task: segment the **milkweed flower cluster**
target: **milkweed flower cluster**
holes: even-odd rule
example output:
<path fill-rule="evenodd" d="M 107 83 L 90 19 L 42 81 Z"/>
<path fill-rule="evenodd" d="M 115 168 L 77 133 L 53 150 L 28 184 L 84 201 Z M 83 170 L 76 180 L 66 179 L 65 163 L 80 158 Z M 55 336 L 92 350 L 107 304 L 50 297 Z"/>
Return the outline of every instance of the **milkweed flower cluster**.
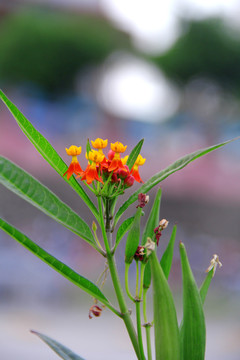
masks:
<path fill-rule="evenodd" d="M 129 155 L 123 157 L 122 154 L 126 152 L 127 146 L 118 141 L 110 144 L 110 148 L 107 154 L 104 154 L 104 150 L 108 145 L 108 139 L 105 140 L 98 138 L 91 142 L 93 149 L 91 149 L 89 141 L 87 146 L 86 155 L 88 162 L 87 168 L 83 171 L 78 161 L 77 156 L 81 154 L 81 146 L 70 145 L 69 149 L 66 147 L 66 153 L 70 156 L 72 156 L 72 160 L 70 165 L 67 170 L 63 175 L 63 176 L 67 175 L 68 181 L 73 174 L 74 174 L 87 185 L 92 185 L 93 192 L 106 196 L 114 197 L 123 193 L 125 189 L 132 186 L 136 182 L 143 183 L 139 173 L 139 166 L 142 166 L 146 160 L 139 153 L 131 169 L 129 169 L 128 162 Z"/>

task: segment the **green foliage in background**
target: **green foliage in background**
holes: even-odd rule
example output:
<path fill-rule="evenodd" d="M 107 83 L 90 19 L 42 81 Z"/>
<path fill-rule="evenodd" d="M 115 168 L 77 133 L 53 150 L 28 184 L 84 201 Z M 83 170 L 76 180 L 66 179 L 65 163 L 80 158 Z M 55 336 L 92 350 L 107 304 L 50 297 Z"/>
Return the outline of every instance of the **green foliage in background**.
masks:
<path fill-rule="evenodd" d="M 239 65 L 240 61 L 240 34 L 238 30 L 232 30 L 226 26 L 222 20 L 218 19 L 209 19 L 201 21 L 182 22 L 182 34 L 176 42 L 166 53 L 152 58 L 155 63 L 165 72 L 168 77 L 184 84 L 194 77 L 201 77 L 213 80 L 225 88 L 240 93 L 240 69 Z"/>
<path fill-rule="evenodd" d="M 25 10 L 9 14 L 0 20 L 0 77 L 2 83 L 17 85 L 26 84 L 31 84 L 36 85 L 41 89 L 51 95 L 65 93 L 73 90 L 77 75 L 84 72 L 93 66 L 98 65 L 111 53 L 117 49 L 126 49 L 130 47 L 128 36 L 119 30 L 117 30 L 105 19 L 97 15 L 93 16 L 76 13 L 63 13 L 47 9 L 37 10 Z"/>

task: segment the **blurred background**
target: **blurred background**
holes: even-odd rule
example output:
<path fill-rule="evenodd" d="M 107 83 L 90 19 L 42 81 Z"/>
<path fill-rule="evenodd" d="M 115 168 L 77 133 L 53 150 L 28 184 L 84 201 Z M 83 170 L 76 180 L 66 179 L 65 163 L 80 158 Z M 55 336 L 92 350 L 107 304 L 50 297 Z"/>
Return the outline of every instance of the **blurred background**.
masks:
<path fill-rule="evenodd" d="M 143 181 L 185 154 L 240 135 L 240 4 L 238 0 L 187 0 L 149 1 L 85 0 L 0 0 L 0 87 L 69 164 L 65 148 L 73 144 L 85 146 L 87 139 L 108 138 L 110 142 L 120 141 L 127 145 L 129 152 L 141 138 L 145 138 L 142 154 L 147 160 L 141 171 Z M 206 303 L 207 337 L 206 359 L 235 360 L 240 359 L 240 311 L 239 307 L 240 295 L 240 142 L 236 141 L 188 166 L 161 183 L 163 191 L 161 215 L 171 222 L 161 239 L 160 252 L 164 249 L 174 224 L 178 224 L 177 243 L 182 240 L 186 245 L 193 270 L 199 285 L 203 280 L 212 255 L 217 252 L 223 265 L 214 278 Z M 30 333 L 28 329 L 35 329 L 58 340 L 89 360 L 124 359 L 135 359 L 122 322 L 105 310 L 100 318 L 88 320 L 88 310 L 92 304 L 91 298 L 65 280 L 5 234 L 0 232 L 0 338 L 1 360 L 58 359 L 56 355 Z M 22 231 L 45 249 L 83 275 L 95 282 L 104 268 L 104 261 L 83 241 L 1 186 L 0 191 L 0 215 Z M 44 183 L 84 218 L 90 225 L 93 219 L 90 212 L 67 185 L 42 158 L 23 134 L 4 105 L 0 103 L 0 153 L 16 163 Z M 175 292 L 180 321 L 181 315 L 181 281 L 179 256 L 176 248 L 170 283 Z M 124 240 L 117 253 L 119 269 L 123 270 Z M 109 278 L 105 291 L 115 303 Z M 152 203 L 155 193 L 153 189 L 149 194 Z M 137 189 L 137 183 L 125 195 Z"/>

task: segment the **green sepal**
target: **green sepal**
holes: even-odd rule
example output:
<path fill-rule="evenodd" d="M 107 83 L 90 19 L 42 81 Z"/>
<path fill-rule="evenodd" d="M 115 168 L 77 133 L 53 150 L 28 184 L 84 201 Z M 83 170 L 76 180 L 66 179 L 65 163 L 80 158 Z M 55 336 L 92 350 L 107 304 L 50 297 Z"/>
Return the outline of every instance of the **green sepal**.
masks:
<path fill-rule="evenodd" d="M 168 279 L 172 264 L 173 255 L 174 251 L 175 238 L 176 236 L 177 227 L 178 226 L 174 225 L 170 239 L 167 247 L 165 251 L 162 256 L 160 263 L 164 273 L 167 279 Z"/>
<path fill-rule="evenodd" d="M 127 237 L 125 252 L 125 263 L 126 263 L 130 264 L 133 260 L 135 254 L 139 244 L 140 234 L 140 221 L 142 214 L 142 208 L 138 207 L 133 221 Z"/>
<path fill-rule="evenodd" d="M 121 225 L 119 227 L 117 231 L 116 238 L 115 248 L 114 246 L 115 250 L 116 249 L 120 242 L 123 237 L 130 228 L 134 220 L 134 217 L 130 217 L 130 218 L 125 219 Z"/>
<path fill-rule="evenodd" d="M 182 360 L 204 360 L 205 354 L 206 333 L 204 316 L 201 297 L 190 266 L 184 244 L 180 243 L 179 247 L 180 249 L 180 253 L 182 269 L 183 287 L 183 318 L 182 323 L 180 327 L 180 334 L 181 350 Z"/>
<path fill-rule="evenodd" d="M 112 307 L 109 302 L 98 287 L 93 283 L 89 280 L 80 275 L 62 262 L 47 252 L 13 226 L 0 218 L 0 228 L 35 255 L 55 270 L 74 284 L 95 298 L 99 300 L 104 304 L 111 309 Z"/>
<path fill-rule="evenodd" d="M 56 172 L 62 176 L 67 171 L 68 167 L 56 151 L 44 136 L 38 131 L 34 127 L 31 123 L 19 110 L 7 97 L 0 89 L 0 98 L 5 104 L 14 117 L 16 121 L 20 128 L 27 137 L 32 143 L 38 151 L 43 157 L 53 168 Z M 97 210 L 95 206 L 79 183 L 77 181 L 73 175 L 68 181 L 66 176 L 62 178 L 78 193 L 78 194 L 86 204 L 92 212 L 95 217 L 99 222 L 99 215 Z"/>
<path fill-rule="evenodd" d="M 96 248 L 96 245 L 91 231 L 88 225 L 82 220 L 78 214 L 74 212 L 71 208 L 59 199 L 55 194 L 33 177 L 15 164 L 9 160 L 0 156 L 0 183 L 37 208 L 82 238 Z"/>
<path fill-rule="evenodd" d="M 83 358 L 79 356 L 74 353 L 69 349 L 55 340 L 45 335 L 33 330 L 30 332 L 36 335 L 43 341 L 57 354 L 64 360 L 84 360 Z"/>
<path fill-rule="evenodd" d="M 141 139 L 135 147 L 134 147 L 129 156 L 126 164 L 128 167 L 130 171 L 131 171 L 131 170 L 133 166 L 136 161 L 137 158 L 140 153 L 144 140 L 145 139 Z"/>
<path fill-rule="evenodd" d="M 207 274 L 199 290 L 200 296 L 203 304 L 204 304 L 206 296 L 208 292 L 209 287 L 211 283 L 212 279 L 214 275 L 214 269 L 212 268 Z"/>
<path fill-rule="evenodd" d="M 151 265 L 151 269 L 153 286 L 154 329 L 155 331 L 155 346 L 156 360 L 180 360 L 180 349 L 179 332 L 176 311 L 171 291 L 165 276 L 159 262 L 155 251 L 149 256 L 149 261 Z"/>
<path fill-rule="evenodd" d="M 199 150 L 182 157 L 169 166 L 163 170 L 157 173 L 153 176 L 146 182 L 123 203 L 116 214 L 115 219 L 114 225 L 116 225 L 119 219 L 129 206 L 137 200 L 139 193 L 143 193 L 145 194 L 149 192 L 152 188 L 172 174 L 180 170 L 193 161 L 200 157 L 221 147 L 235 140 L 239 139 L 239 137 L 207 148 Z"/>
<path fill-rule="evenodd" d="M 148 236 L 149 237 L 150 237 L 153 241 L 155 237 L 154 234 L 154 229 L 158 226 L 159 222 L 160 212 L 160 207 L 162 192 L 161 188 L 157 191 L 153 205 L 146 224 L 143 234 L 142 239 L 142 245 L 145 245 L 147 241 Z"/>

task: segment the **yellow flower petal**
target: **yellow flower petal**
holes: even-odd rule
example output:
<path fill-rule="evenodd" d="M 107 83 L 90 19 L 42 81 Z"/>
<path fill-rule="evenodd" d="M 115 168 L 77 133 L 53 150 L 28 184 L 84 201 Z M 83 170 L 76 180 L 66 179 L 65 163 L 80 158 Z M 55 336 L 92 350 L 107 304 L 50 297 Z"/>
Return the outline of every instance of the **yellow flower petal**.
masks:
<path fill-rule="evenodd" d="M 80 147 L 74 146 L 76 145 L 72 145 L 68 148 L 70 149 L 65 148 L 66 152 L 69 156 L 76 156 L 81 154 L 81 145 Z"/>

